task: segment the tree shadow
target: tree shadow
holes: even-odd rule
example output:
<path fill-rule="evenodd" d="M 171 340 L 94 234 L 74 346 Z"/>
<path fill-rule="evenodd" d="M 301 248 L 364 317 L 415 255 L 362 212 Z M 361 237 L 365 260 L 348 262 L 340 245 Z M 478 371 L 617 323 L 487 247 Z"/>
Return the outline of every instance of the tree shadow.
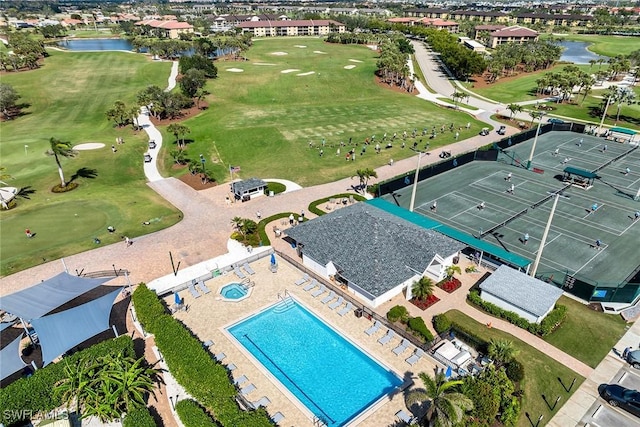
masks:
<path fill-rule="evenodd" d="M 588 114 L 591 117 L 597 118 L 601 117 L 602 113 L 603 113 L 602 108 L 601 106 L 587 106 Z"/>
<path fill-rule="evenodd" d="M 68 182 L 72 182 L 79 178 L 83 178 L 94 179 L 97 177 L 98 173 L 96 169 L 86 168 L 87 167 L 83 167 L 79 169 L 78 169 L 75 174 L 72 175 L 70 181 Z"/>
<path fill-rule="evenodd" d="M 17 195 L 18 197 L 26 199 L 30 199 L 30 196 L 36 192 L 37 191 L 30 186 L 26 186 L 19 189 Z"/>

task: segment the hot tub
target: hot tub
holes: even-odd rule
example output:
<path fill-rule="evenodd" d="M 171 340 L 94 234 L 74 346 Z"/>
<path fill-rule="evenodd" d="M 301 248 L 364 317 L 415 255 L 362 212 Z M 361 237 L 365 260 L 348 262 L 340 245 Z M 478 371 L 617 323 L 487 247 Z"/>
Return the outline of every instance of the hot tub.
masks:
<path fill-rule="evenodd" d="M 219 293 L 224 301 L 236 302 L 240 301 L 249 297 L 251 293 L 251 287 L 246 286 L 240 283 L 230 283 L 220 288 Z"/>

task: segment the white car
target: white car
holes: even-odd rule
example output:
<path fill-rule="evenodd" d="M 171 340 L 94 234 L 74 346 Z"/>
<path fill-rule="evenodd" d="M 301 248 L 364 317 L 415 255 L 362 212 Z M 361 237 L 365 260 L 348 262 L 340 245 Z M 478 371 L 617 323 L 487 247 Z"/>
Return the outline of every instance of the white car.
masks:
<path fill-rule="evenodd" d="M 144 162 L 146 163 L 150 163 L 152 161 L 152 157 L 149 153 L 145 153 L 147 154 L 144 154 Z"/>

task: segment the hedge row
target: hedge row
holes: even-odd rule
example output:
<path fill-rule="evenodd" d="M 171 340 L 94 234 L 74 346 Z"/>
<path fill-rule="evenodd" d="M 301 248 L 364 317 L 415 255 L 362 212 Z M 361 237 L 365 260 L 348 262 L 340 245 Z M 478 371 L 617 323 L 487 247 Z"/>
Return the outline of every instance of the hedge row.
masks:
<path fill-rule="evenodd" d="M 531 322 L 514 312 L 506 310 L 494 304 L 487 302 L 482 299 L 477 291 L 471 291 L 467 297 L 470 302 L 492 315 L 503 319 L 521 328 L 529 331 L 530 333 L 539 335 L 544 337 L 548 335 L 552 332 L 563 322 L 566 317 L 567 307 L 558 304 L 539 324 Z"/>
<path fill-rule="evenodd" d="M 175 407 L 181 421 L 185 427 L 216 427 L 218 425 L 210 416 L 202 406 L 195 401 L 190 399 L 178 401 Z"/>
<path fill-rule="evenodd" d="M 0 423 L 8 425 L 26 420 L 30 413 L 34 415 L 39 412 L 48 412 L 65 404 L 57 393 L 53 393 L 55 383 L 65 378 L 64 368 L 66 364 L 77 364 L 80 359 L 85 357 L 92 359 L 102 356 L 123 354 L 128 357 L 135 357 L 133 341 L 128 335 L 123 335 L 117 338 L 104 341 L 66 357 L 59 363 L 51 364 L 35 371 L 31 377 L 19 379 L 7 386 L 0 389 Z"/>
<path fill-rule="evenodd" d="M 417 336 L 424 339 L 426 342 L 430 342 L 434 339 L 433 335 L 426 325 L 422 317 L 410 317 L 408 310 L 403 305 L 396 305 L 387 312 L 387 319 L 392 322 L 400 321 L 402 323 L 407 325 L 407 329 Z"/>
<path fill-rule="evenodd" d="M 258 223 L 258 227 L 257 231 L 260 239 L 261 244 L 264 246 L 270 246 L 270 240 L 268 236 L 265 228 L 267 224 L 271 223 L 273 221 L 283 218 L 287 218 L 294 213 L 288 212 L 283 212 L 267 217 L 263 219 Z"/>
<path fill-rule="evenodd" d="M 140 322 L 149 332 L 154 334 L 156 344 L 175 379 L 192 396 L 211 412 L 222 426 L 234 427 L 242 425 L 261 426 L 272 426 L 271 422 L 264 409 L 247 412 L 241 410 L 235 399 L 237 391 L 231 382 L 226 368 L 214 359 L 187 327 L 167 313 L 165 307 L 153 302 L 159 298 L 142 283 L 134 292 L 132 298 Z"/>
<path fill-rule="evenodd" d="M 313 202 L 308 206 L 308 210 L 316 215 L 321 216 L 328 213 L 318 208 L 318 206 L 329 201 L 331 198 L 337 199 L 348 198 L 351 196 L 358 201 L 366 201 L 367 199 L 363 196 L 358 194 L 350 193 L 343 193 L 337 194 L 332 196 L 317 200 Z"/>
<path fill-rule="evenodd" d="M 150 413 L 148 407 L 142 407 L 131 411 L 127 413 L 123 421 L 123 427 L 158 427 L 154 419 Z"/>

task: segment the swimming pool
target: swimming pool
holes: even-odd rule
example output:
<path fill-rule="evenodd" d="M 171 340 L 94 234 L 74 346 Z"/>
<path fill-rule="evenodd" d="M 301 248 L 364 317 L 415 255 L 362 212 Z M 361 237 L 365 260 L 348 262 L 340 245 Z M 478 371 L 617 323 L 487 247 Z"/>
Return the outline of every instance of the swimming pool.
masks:
<path fill-rule="evenodd" d="M 228 332 L 313 414 L 325 422 L 327 426 L 344 426 L 369 407 L 403 384 L 401 377 L 380 364 L 317 317 L 295 300 L 291 299 L 270 307 L 227 328 Z"/>
<path fill-rule="evenodd" d="M 239 301 L 244 299 L 248 297 L 250 293 L 251 289 L 246 287 L 239 283 L 230 283 L 220 288 L 219 293 L 224 300 L 233 301 Z"/>

